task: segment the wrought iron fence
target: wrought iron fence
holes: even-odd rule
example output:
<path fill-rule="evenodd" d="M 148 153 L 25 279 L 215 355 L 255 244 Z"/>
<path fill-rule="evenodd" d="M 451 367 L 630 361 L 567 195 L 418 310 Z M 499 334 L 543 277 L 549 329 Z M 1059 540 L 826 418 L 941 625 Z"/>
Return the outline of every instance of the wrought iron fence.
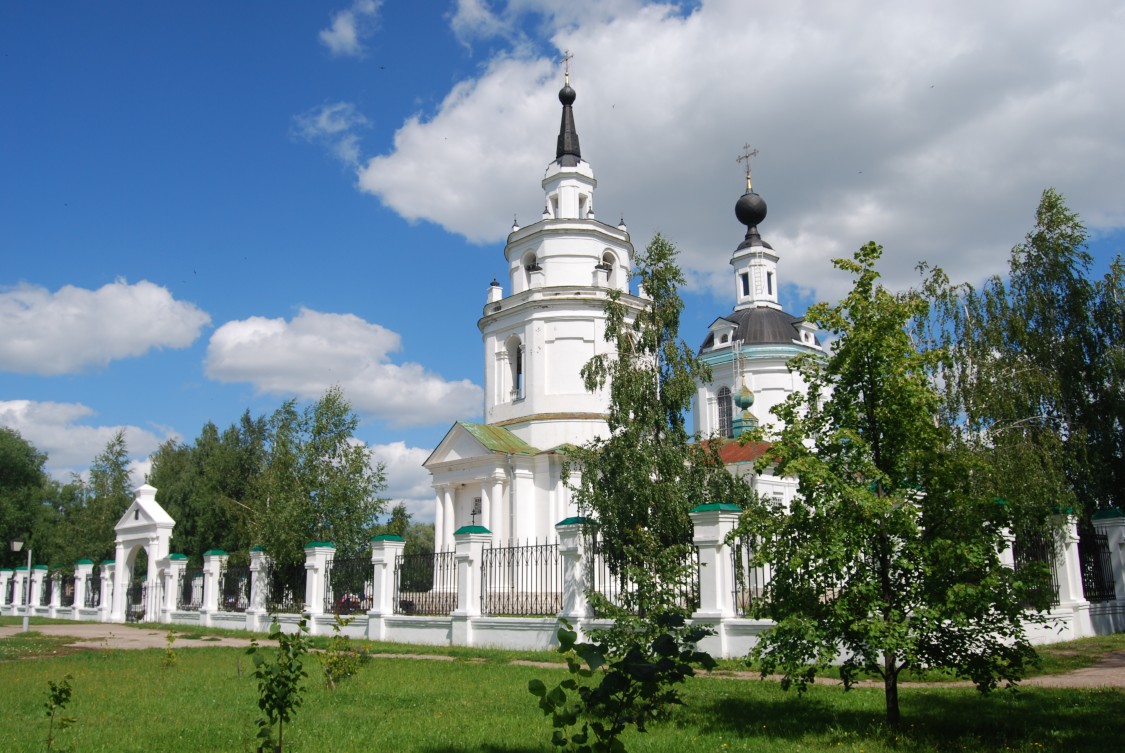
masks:
<path fill-rule="evenodd" d="M 60 606 L 66 608 L 73 607 L 74 605 L 76 576 L 67 577 L 64 575 L 60 581 L 61 590 L 60 597 Z"/>
<path fill-rule="evenodd" d="M 39 604 L 33 605 L 36 606 L 50 605 L 52 603 L 56 586 L 54 577 L 49 574 L 47 574 L 45 578 L 45 583 L 40 598 L 41 600 Z"/>
<path fill-rule="evenodd" d="M 1108 536 L 1093 529 L 1079 530 L 1078 550 L 1084 597 L 1091 602 L 1111 601 L 1116 598 Z"/>
<path fill-rule="evenodd" d="M 373 604 L 373 566 L 370 559 L 356 558 L 352 559 L 333 559 L 328 561 L 326 567 L 326 588 L 324 604 L 325 611 L 337 614 L 347 614 L 362 613 L 371 609 Z"/>
<path fill-rule="evenodd" d="M 628 604 L 627 594 L 637 587 L 623 573 L 614 573 L 602 551 L 599 538 L 595 535 L 587 535 L 586 540 L 587 586 L 589 591 L 596 593 L 616 607 L 636 612 L 636 604 Z M 699 557 L 697 548 L 691 546 L 682 564 L 688 572 L 688 577 L 677 583 L 670 584 L 673 591 L 673 605 L 690 614 L 699 608 Z M 597 617 L 608 616 L 594 604 L 594 612 Z"/>
<path fill-rule="evenodd" d="M 219 580 L 220 610 L 228 612 L 245 612 L 249 606 L 250 576 L 250 570 L 248 565 L 232 565 L 225 568 L 221 571 Z"/>
<path fill-rule="evenodd" d="M 482 613 L 486 615 L 535 616 L 558 614 L 562 607 L 563 578 L 557 544 L 535 544 L 484 549 L 482 560 L 482 586 L 481 603 Z"/>
<path fill-rule="evenodd" d="M 448 615 L 457 608 L 456 564 L 453 552 L 402 555 L 396 556 L 395 571 L 395 587 L 393 606 L 395 613 L 411 615 Z"/>
<path fill-rule="evenodd" d="M 148 591 L 147 583 L 140 581 L 134 581 L 126 590 L 126 604 L 125 617 L 127 622 L 138 622 L 143 621 L 145 614 L 145 610 Z"/>
<path fill-rule="evenodd" d="M 14 574 L 8 581 L 6 589 L 5 604 L 10 605 L 16 605 L 16 595 L 18 579 Z"/>
<path fill-rule="evenodd" d="M 101 590 L 100 585 L 100 574 L 94 571 L 87 579 L 84 597 L 84 608 L 98 608 L 100 605 Z"/>
<path fill-rule="evenodd" d="M 177 591 L 177 609 L 183 611 L 197 611 L 201 609 L 203 601 L 204 581 L 204 572 L 201 568 L 191 570 L 185 570 L 180 573 Z"/>
<path fill-rule="evenodd" d="M 1016 573 L 1030 583 L 1028 589 L 1031 596 L 1030 602 L 1041 602 L 1045 600 L 1052 606 L 1059 604 L 1059 586 L 1055 566 L 1055 552 L 1053 542 L 1046 538 L 1031 536 L 1017 536 L 1013 543 L 1013 556 Z"/>
<path fill-rule="evenodd" d="M 735 539 L 730 548 L 733 570 L 733 602 L 737 616 L 744 617 L 751 614 L 753 602 L 762 598 L 770 578 L 769 568 L 765 566 L 753 566 L 751 560 L 759 543 L 753 538 L 740 537 Z"/>
<path fill-rule="evenodd" d="M 272 613 L 300 613 L 304 611 L 306 590 L 306 571 L 304 563 L 294 563 L 287 565 L 278 565 L 271 562 L 267 572 L 268 587 L 267 598 L 267 610 Z"/>

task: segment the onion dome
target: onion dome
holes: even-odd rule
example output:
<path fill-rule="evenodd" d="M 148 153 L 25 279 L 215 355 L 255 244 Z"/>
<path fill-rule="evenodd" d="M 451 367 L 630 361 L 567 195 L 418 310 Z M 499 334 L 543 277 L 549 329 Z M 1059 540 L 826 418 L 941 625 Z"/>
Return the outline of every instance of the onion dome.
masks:
<path fill-rule="evenodd" d="M 733 398 L 735 405 L 742 411 L 748 410 L 753 404 L 755 399 L 753 393 L 744 382 L 742 388 Z"/>
<path fill-rule="evenodd" d="M 743 242 L 739 245 L 738 249 L 756 246 L 772 249 L 770 245 L 762 240 L 757 227 L 765 218 L 767 214 L 767 206 L 764 200 L 758 194 L 748 187 L 746 192 L 740 197 L 735 206 L 735 214 L 740 223 L 746 225 L 748 229 Z"/>

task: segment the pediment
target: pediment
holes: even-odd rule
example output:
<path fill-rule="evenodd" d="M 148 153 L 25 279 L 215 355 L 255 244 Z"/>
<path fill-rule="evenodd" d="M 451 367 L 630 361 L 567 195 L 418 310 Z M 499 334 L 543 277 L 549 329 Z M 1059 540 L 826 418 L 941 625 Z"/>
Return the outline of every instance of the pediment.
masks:
<path fill-rule="evenodd" d="M 493 457 L 497 455 L 533 455 L 539 453 L 509 431 L 501 427 L 463 422 L 457 422 L 449 431 L 423 464 L 426 468 L 443 463 Z"/>
<path fill-rule="evenodd" d="M 145 483 L 136 490 L 134 501 L 130 505 L 114 527 L 115 532 L 130 530 L 145 527 L 156 527 L 161 528 L 174 526 L 175 522 L 165 510 L 155 500 L 157 489 Z"/>

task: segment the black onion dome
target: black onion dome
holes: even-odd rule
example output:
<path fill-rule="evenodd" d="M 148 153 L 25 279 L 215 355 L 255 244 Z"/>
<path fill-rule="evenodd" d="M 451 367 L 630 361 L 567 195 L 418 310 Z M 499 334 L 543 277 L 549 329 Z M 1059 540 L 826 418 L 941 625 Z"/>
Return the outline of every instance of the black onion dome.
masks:
<path fill-rule="evenodd" d="M 576 92 L 569 84 L 565 84 L 559 92 L 558 96 L 561 103 L 565 106 L 569 106 L 573 104 L 576 99 Z"/>
<path fill-rule="evenodd" d="M 800 341 L 801 337 L 797 324 L 803 320 L 777 309 L 769 307 L 752 307 L 734 311 L 722 318 L 736 325 L 732 339 L 741 340 L 744 345 L 771 344 L 792 344 L 794 340 Z M 701 347 L 701 351 L 712 347 L 714 343 L 714 332 L 709 332 Z"/>
<path fill-rule="evenodd" d="M 755 191 L 749 190 L 738 199 L 735 208 L 736 216 L 740 223 L 749 227 L 756 226 L 764 220 L 767 214 L 767 204 Z"/>

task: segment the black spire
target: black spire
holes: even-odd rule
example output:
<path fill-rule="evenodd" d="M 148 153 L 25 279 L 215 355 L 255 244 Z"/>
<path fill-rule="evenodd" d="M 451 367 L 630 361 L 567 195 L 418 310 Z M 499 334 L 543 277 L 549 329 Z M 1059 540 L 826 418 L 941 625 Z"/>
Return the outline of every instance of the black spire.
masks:
<path fill-rule="evenodd" d="M 568 50 L 563 60 L 568 64 L 563 88 L 559 92 L 559 99 L 563 107 L 559 134 L 557 142 L 556 159 L 560 166 L 567 167 L 577 166 L 581 160 L 579 141 L 575 126 L 572 105 L 576 98 L 576 93 L 569 83 L 569 76 L 568 63 L 571 56 Z"/>

